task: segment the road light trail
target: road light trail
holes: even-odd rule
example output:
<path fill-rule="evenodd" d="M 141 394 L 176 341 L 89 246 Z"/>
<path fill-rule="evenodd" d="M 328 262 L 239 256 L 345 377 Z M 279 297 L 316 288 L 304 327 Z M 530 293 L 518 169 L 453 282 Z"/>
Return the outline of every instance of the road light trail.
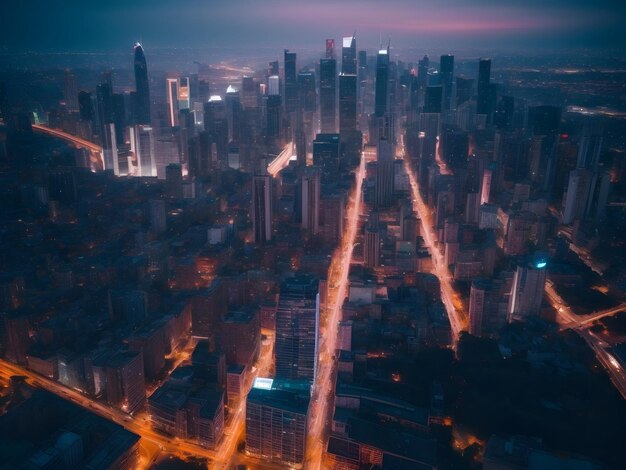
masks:
<path fill-rule="evenodd" d="M 341 310 L 347 291 L 349 274 L 355 240 L 358 229 L 362 195 L 362 182 L 365 175 L 364 157 L 362 153 L 356 176 L 355 188 L 349 202 L 347 212 L 347 225 L 345 229 L 340 247 L 334 253 L 328 274 L 328 292 L 323 331 L 320 335 L 319 364 L 310 404 L 305 465 L 305 469 L 320 469 L 322 465 L 322 457 L 324 449 L 326 422 L 332 411 L 332 407 L 335 384 L 335 354 L 338 337 L 338 324 Z"/>
<path fill-rule="evenodd" d="M 17 375 L 26 377 L 28 384 L 44 389 L 121 426 L 145 439 L 158 445 L 162 450 L 185 459 L 185 453 L 212 460 L 215 458 L 215 452 L 185 440 L 165 437 L 152 429 L 148 421 L 139 416 L 131 416 L 118 409 L 99 402 L 83 395 L 79 392 L 69 388 L 60 383 L 3 360 L 0 360 L 0 374 L 7 376 Z"/>
<path fill-rule="evenodd" d="M 276 177 L 280 171 L 288 165 L 290 160 L 293 155 L 293 143 L 289 142 L 283 149 L 280 154 L 269 163 L 267 167 L 267 171 L 272 177 Z"/>
<path fill-rule="evenodd" d="M 436 245 L 437 238 L 434 232 L 431 214 L 430 210 L 424 202 L 418 187 L 417 180 L 405 152 L 404 145 L 404 140 L 402 137 L 401 142 L 401 155 L 404 163 L 404 167 L 409 179 L 411 189 L 413 204 L 413 210 L 421 221 L 422 228 L 421 234 L 433 260 L 433 274 L 440 280 L 441 297 L 447 312 L 451 327 L 455 344 L 458 339 L 461 331 L 467 328 L 467 319 L 465 314 L 461 310 L 461 303 L 459 298 L 452 287 L 451 281 L 451 277 L 442 255 Z M 455 299 L 459 306 L 455 305 Z"/>
<path fill-rule="evenodd" d="M 147 413 L 143 412 L 131 415 L 86 396 L 79 392 L 67 387 L 55 380 L 45 377 L 6 361 L 0 359 L 0 374 L 8 379 L 14 375 L 26 377 L 29 384 L 46 390 L 121 426 L 148 441 L 158 445 L 161 450 L 183 459 L 193 456 L 207 459 L 214 463 L 215 468 L 226 468 L 236 449 L 236 444 L 244 429 L 245 421 L 245 400 L 244 398 L 216 450 L 212 450 L 201 446 L 193 441 L 171 437 L 167 437 L 152 429 Z M 256 371 L 251 377 L 250 383 L 257 374 L 267 374 L 272 366 L 271 341 L 269 346 L 263 348 L 256 365 Z"/>
<path fill-rule="evenodd" d="M 88 150 L 91 154 L 91 159 L 92 169 L 103 168 L 104 163 L 103 156 L 103 150 L 101 146 L 82 138 L 73 135 L 58 129 L 54 129 L 46 126 L 34 124 L 32 126 L 33 130 L 47 134 L 65 141 L 73 145 L 77 148 L 83 148 Z"/>
<path fill-rule="evenodd" d="M 213 469 L 226 469 L 232 467 L 231 461 L 236 452 L 236 445 L 245 430 L 245 417 L 246 397 L 244 396 L 240 401 L 236 411 L 229 424 L 229 428 L 225 432 L 225 436 L 219 446 L 216 457 L 216 462 Z M 268 342 L 267 346 L 262 345 L 262 349 L 256 364 L 256 370 L 251 376 L 245 385 L 246 392 L 250 390 L 253 381 L 255 377 L 266 377 L 270 375 L 273 364 L 273 355 L 274 335 L 268 333 Z"/>
<path fill-rule="evenodd" d="M 553 308 L 557 313 L 557 322 L 565 329 L 571 328 L 584 339 L 587 344 L 594 353 L 599 363 L 603 366 L 612 382 L 624 399 L 626 399 L 626 372 L 607 351 L 603 341 L 588 330 L 587 328 L 594 319 L 616 313 L 622 310 L 624 304 L 600 313 L 589 318 L 579 319 L 573 312 L 568 304 L 557 293 L 552 282 L 548 281 L 545 286 L 546 297 Z"/>
<path fill-rule="evenodd" d="M 42 132 L 53 136 L 69 142 L 76 146 L 81 148 L 85 148 L 93 152 L 100 153 L 102 152 L 102 147 L 94 143 L 63 131 L 58 129 L 54 129 L 49 127 L 35 124 L 31 125 L 34 130 Z"/>

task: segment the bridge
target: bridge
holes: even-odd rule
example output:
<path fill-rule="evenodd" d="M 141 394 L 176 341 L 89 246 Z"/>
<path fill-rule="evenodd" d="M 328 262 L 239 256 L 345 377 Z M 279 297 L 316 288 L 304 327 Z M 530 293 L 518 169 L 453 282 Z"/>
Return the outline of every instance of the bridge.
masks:
<path fill-rule="evenodd" d="M 101 146 L 82 138 L 75 136 L 64 131 L 37 124 L 33 124 L 32 127 L 33 131 L 43 133 L 62 140 L 72 145 L 76 148 L 80 148 L 88 150 L 90 153 L 90 160 L 92 165 L 92 169 L 103 169 L 103 150 Z"/>
<path fill-rule="evenodd" d="M 280 154 L 269 163 L 267 167 L 268 172 L 272 177 L 276 177 L 280 172 L 283 169 L 287 166 L 294 153 L 294 147 L 293 142 L 288 142 L 290 143 L 286 144 Z"/>

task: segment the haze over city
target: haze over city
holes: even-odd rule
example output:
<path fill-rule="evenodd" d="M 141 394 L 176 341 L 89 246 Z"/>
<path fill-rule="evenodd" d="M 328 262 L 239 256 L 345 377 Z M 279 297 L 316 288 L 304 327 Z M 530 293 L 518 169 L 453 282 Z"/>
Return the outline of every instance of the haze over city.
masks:
<path fill-rule="evenodd" d="M 0 465 L 1 469 L 224 469 L 452 470 L 623 469 L 626 465 L 626 153 L 626 4 L 619 1 L 458 0 L 180 1 L 26 1 L 0 3 Z"/>

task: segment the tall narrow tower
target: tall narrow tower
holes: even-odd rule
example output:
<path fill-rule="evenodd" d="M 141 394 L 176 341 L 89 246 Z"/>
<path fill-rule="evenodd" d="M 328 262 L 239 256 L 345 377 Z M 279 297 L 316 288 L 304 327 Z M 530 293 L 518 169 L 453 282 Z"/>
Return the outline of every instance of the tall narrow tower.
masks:
<path fill-rule="evenodd" d="M 137 124 L 150 124 L 150 99 L 149 86 L 146 61 L 143 48 L 140 43 L 136 43 L 134 49 L 134 65 L 136 88 L 136 111 L 135 118 Z"/>

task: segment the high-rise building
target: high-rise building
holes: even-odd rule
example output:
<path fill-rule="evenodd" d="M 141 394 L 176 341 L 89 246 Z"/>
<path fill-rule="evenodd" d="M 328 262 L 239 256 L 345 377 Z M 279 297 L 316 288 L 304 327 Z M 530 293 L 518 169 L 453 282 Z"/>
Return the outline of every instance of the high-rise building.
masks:
<path fill-rule="evenodd" d="M 390 141 L 384 139 L 379 141 L 378 145 L 376 179 L 376 208 L 388 207 L 391 204 L 394 190 L 394 159 L 393 146 Z"/>
<path fill-rule="evenodd" d="M 225 103 L 226 115 L 228 126 L 228 142 L 239 142 L 241 127 L 241 119 L 242 109 L 239 91 L 234 87 L 229 85 L 227 88 L 224 101 Z"/>
<path fill-rule="evenodd" d="M 585 217 L 596 222 L 604 220 L 606 216 L 606 211 L 611 183 L 611 177 L 609 171 L 598 171 L 593 174 L 591 187 L 589 193 Z"/>
<path fill-rule="evenodd" d="M 353 131 L 356 131 L 357 125 L 357 76 L 354 74 L 345 74 L 343 73 L 339 75 L 339 128 L 340 134 L 344 135 Z"/>
<path fill-rule="evenodd" d="M 334 46 L 335 48 L 335 40 L 333 39 L 326 39 L 326 52 L 325 57 L 328 59 L 334 59 L 335 57 Z"/>
<path fill-rule="evenodd" d="M 96 86 L 96 93 L 94 107 L 95 112 L 94 119 L 94 132 L 98 134 L 102 138 L 104 134 L 104 130 L 108 123 L 113 123 L 113 112 L 112 91 L 110 85 L 107 83 L 102 83 Z M 103 148 L 107 143 L 103 141 Z"/>
<path fill-rule="evenodd" d="M 344 37 L 342 44 L 342 66 L 341 70 L 342 74 L 353 75 L 357 75 L 357 63 L 356 40 L 354 35 L 350 37 Z"/>
<path fill-rule="evenodd" d="M 320 204 L 320 233 L 324 242 L 333 245 L 338 245 L 344 232 L 343 227 L 344 218 L 345 196 L 343 193 L 327 193 L 321 195 Z"/>
<path fill-rule="evenodd" d="M 120 407 L 125 412 L 130 413 L 142 406 L 146 398 L 145 379 L 144 375 L 143 356 L 141 352 L 136 352 L 129 351 L 125 352 L 118 352 L 107 359 L 105 368 L 106 380 L 106 392 L 107 402 L 112 405 Z"/>
<path fill-rule="evenodd" d="M 418 61 L 418 70 L 417 75 L 418 85 L 421 87 L 425 87 L 428 83 L 429 58 L 427 54 L 423 58 Z"/>
<path fill-rule="evenodd" d="M 454 56 L 449 54 L 440 56 L 440 71 L 441 83 L 443 90 L 443 106 L 442 110 L 445 112 L 449 111 L 451 107 L 451 99 L 454 71 Z"/>
<path fill-rule="evenodd" d="M 204 127 L 208 135 L 209 140 L 214 147 L 216 153 L 215 160 L 225 166 L 228 159 L 228 145 L 229 131 L 227 114 L 225 102 L 219 95 L 213 95 L 204 105 Z"/>
<path fill-rule="evenodd" d="M 424 105 L 423 112 L 429 114 L 441 113 L 442 107 L 442 102 L 443 90 L 441 85 L 437 85 L 435 86 L 427 86 L 425 90 Z"/>
<path fill-rule="evenodd" d="M 65 71 L 64 82 L 64 99 L 67 109 L 72 112 L 75 112 L 79 110 L 78 101 L 78 92 L 75 77 L 69 69 Z"/>
<path fill-rule="evenodd" d="M 375 111 L 374 113 L 376 117 L 383 117 L 388 110 L 388 102 L 389 98 L 388 94 L 389 82 L 389 48 L 379 50 L 377 58 L 376 73 L 375 96 Z"/>
<path fill-rule="evenodd" d="M 490 114 L 490 96 L 491 92 L 490 87 L 491 59 L 481 58 L 479 62 L 479 71 L 477 85 L 477 114 L 482 114 L 486 115 Z"/>
<path fill-rule="evenodd" d="M 319 312 L 318 280 L 310 275 L 300 274 L 283 282 L 280 288 L 280 296 L 276 314 L 276 329 L 275 352 L 276 377 L 286 379 L 306 379 L 314 381 L 317 367 Z"/>
<path fill-rule="evenodd" d="M 469 101 L 472 97 L 472 93 L 474 80 L 472 79 L 461 77 L 456 77 L 456 105 L 457 107 Z"/>
<path fill-rule="evenodd" d="M 264 243 L 270 241 L 272 238 L 272 179 L 270 175 L 266 174 L 254 175 L 252 183 L 252 206 L 251 211 L 253 230 L 253 234 L 255 243 Z"/>
<path fill-rule="evenodd" d="M 245 76 L 242 78 L 241 93 L 241 103 L 244 108 L 257 108 L 259 105 L 259 92 L 258 87 L 253 77 Z"/>
<path fill-rule="evenodd" d="M 144 125 L 136 125 L 130 128 L 130 136 L 131 150 L 134 154 L 137 162 L 137 176 L 156 176 L 155 139 L 152 127 Z"/>
<path fill-rule="evenodd" d="M 582 219 L 585 215 L 592 179 L 592 175 L 590 171 L 583 168 L 578 168 L 570 172 L 568 184 L 564 199 L 562 218 L 562 223 L 568 225 L 572 223 L 576 220 Z"/>
<path fill-rule="evenodd" d="M 284 82 L 285 90 L 284 95 L 285 103 L 285 108 L 288 113 L 295 111 L 298 106 L 298 87 L 296 67 L 296 53 L 285 50 L 284 53 Z"/>
<path fill-rule="evenodd" d="M 320 99 L 320 119 L 321 133 L 327 134 L 336 132 L 336 60 L 333 58 L 320 59 L 320 89 L 319 93 Z"/>
<path fill-rule="evenodd" d="M 8 359 L 19 364 L 26 364 L 28 351 L 30 346 L 29 327 L 29 319 L 23 312 L 15 311 L 7 311 L 5 312 L 0 312 L 0 343 L 3 348 L 5 356 Z"/>
<path fill-rule="evenodd" d="M 279 75 L 279 61 L 273 61 L 268 63 L 268 76 L 275 75 Z"/>
<path fill-rule="evenodd" d="M 380 265 L 380 230 L 376 227 L 369 226 L 365 229 L 364 238 L 364 265 L 369 268 L 373 268 Z"/>
<path fill-rule="evenodd" d="M 316 112 L 316 102 L 317 98 L 315 78 L 315 74 L 310 71 L 301 71 L 298 75 L 299 103 L 300 109 L 305 112 Z"/>
<path fill-rule="evenodd" d="M 102 128 L 101 142 L 102 142 L 104 165 L 104 170 L 112 170 L 115 175 L 119 175 L 119 170 L 118 151 L 115 124 L 113 123 L 106 123 Z"/>
<path fill-rule="evenodd" d="M 178 81 L 178 94 L 177 98 L 179 110 L 188 109 L 190 108 L 190 82 L 189 77 L 181 77 Z"/>
<path fill-rule="evenodd" d="M 144 51 L 140 43 L 136 43 L 134 50 L 134 66 L 136 90 L 135 117 L 135 123 L 140 124 L 150 124 L 151 120 L 150 113 L 150 97 L 147 67 Z"/>
<path fill-rule="evenodd" d="M 281 105 L 282 101 L 280 95 L 271 95 L 264 98 L 265 110 L 265 130 L 264 134 L 269 143 L 279 143 L 282 133 L 282 122 Z"/>
<path fill-rule="evenodd" d="M 473 280 L 471 284 L 469 307 L 469 330 L 470 334 L 481 337 L 486 334 L 494 334 L 506 323 L 508 302 L 507 297 L 503 292 L 504 285 L 503 281 L 499 279 L 495 280 L 480 278 Z"/>
<path fill-rule="evenodd" d="M 318 168 L 314 167 L 306 167 L 303 172 L 300 178 L 300 193 L 301 212 L 302 228 L 306 230 L 311 235 L 317 235 L 319 231 L 320 207 L 320 173 Z"/>
<path fill-rule="evenodd" d="M 538 258 L 533 260 L 524 259 L 517 264 L 508 306 L 508 321 L 520 320 L 524 320 L 531 316 L 540 314 L 541 307 L 546 279 L 546 269 L 547 263 L 545 259 Z"/>
<path fill-rule="evenodd" d="M 266 378 L 257 378 L 246 400 L 246 452 L 256 457 L 291 466 L 298 466 L 303 463 L 305 455 L 306 433 L 310 396 L 310 389 L 308 385 Z"/>
<path fill-rule="evenodd" d="M 167 197 L 175 199 L 181 199 L 183 196 L 183 185 L 182 166 L 176 163 L 172 163 L 167 165 L 165 170 L 166 180 L 166 193 Z"/>
<path fill-rule="evenodd" d="M 280 77 L 277 75 L 272 75 L 268 77 L 268 82 L 267 95 L 270 96 L 280 96 Z"/>
<path fill-rule="evenodd" d="M 313 161 L 314 165 L 320 167 L 322 171 L 322 180 L 325 182 L 334 178 L 338 175 L 340 163 L 340 135 L 335 133 L 323 134 L 317 134 L 313 144 Z"/>
<path fill-rule="evenodd" d="M 166 81 L 167 101 L 168 107 L 168 119 L 170 127 L 174 127 L 178 125 L 179 113 L 178 93 L 179 83 L 178 78 L 167 78 Z"/>

